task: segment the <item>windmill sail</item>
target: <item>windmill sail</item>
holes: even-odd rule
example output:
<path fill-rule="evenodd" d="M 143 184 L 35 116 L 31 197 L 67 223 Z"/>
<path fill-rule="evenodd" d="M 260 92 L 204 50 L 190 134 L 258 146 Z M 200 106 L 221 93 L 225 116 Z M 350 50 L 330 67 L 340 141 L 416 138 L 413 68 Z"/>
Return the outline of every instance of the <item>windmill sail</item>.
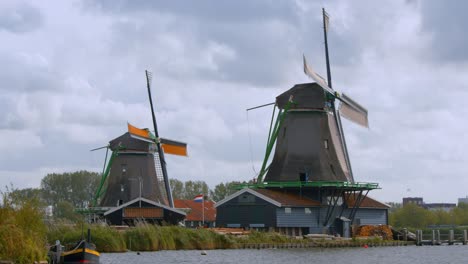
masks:
<path fill-rule="evenodd" d="M 324 79 L 319 75 L 313 71 L 313 70 L 307 63 L 305 56 L 303 56 L 303 60 L 304 72 L 307 76 L 314 80 L 323 89 L 330 94 L 334 96 L 341 101 L 340 108 L 341 115 L 349 120 L 354 122 L 364 127 L 368 127 L 368 113 L 366 109 L 356 102 L 349 97 L 344 94 L 340 96 L 331 88 L 327 85 Z"/>
<path fill-rule="evenodd" d="M 145 128 L 146 129 L 141 129 L 134 126 L 129 123 L 127 123 L 128 129 L 128 131 L 131 137 L 137 139 L 151 143 L 154 143 L 154 137 L 151 137 L 151 135 L 149 129 Z"/>
<path fill-rule="evenodd" d="M 185 143 L 173 140 L 166 139 L 164 138 L 160 138 L 161 145 L 164 152 L 164 153 L 181 156 L 188 156 L 187 149 L 187 144 Z"/>
<path fill-rule="evenodd" d="M 182 142 L 177 141 L 163 138 L 159 138 L 159 141 L 164 152 L 165 153 L 175 155 L 184 156 L 188 156 L 187 151 L 187 144 Z M 155 143 L 156 141 L 155 137 L 152 135 L 148 129 L 141 129 L 134 126 L 128 123 L 128 131 L 132 138 L 138 139 L 146 142 Z"/>
<path fill-rule="evenodd" d="M 349 97 L 344 94 L 342 94 L 341 99 L 342 99 L 342 103 L 340 105 L 339 111 L 342 116 L 355 123 L 368 128 L 369 127 L 368 118 L 368 114 L 367 110 Z"/>
<path fill-rule="evenodd" d="M 333 95 L 334 93 L 333 89 L 328 86 L 324 78 L 318 74 L 308 65 L 304 54 L 303 56 L 303 61 L 304 73 L 322 87 L 324 90 Z"/>

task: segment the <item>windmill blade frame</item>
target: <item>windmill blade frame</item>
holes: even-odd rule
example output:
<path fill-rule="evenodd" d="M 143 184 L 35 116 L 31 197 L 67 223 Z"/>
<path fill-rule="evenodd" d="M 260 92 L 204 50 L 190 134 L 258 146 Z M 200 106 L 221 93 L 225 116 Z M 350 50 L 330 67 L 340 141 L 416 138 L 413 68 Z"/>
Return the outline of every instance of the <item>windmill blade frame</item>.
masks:
<path fill-rule="evenodd" d="M 307 61 L 305 55 L 303 55 L 303 62 L 304 72 L 307 76 L 313 80 L 318 84 L 327 92 L 333 95 L 335 95 L 335 91 L 327 85 L 327 84 L 324 78 L 315 72 L 307 63 Z"/>
<path fill-rule="evenodd" d="M 304 72 L 307 76 L 313 80 L 321 87 L 327 92 L 333 96 L 341 102 L 340 107 L 340 112 L 342 116 L 351 121 L 357 124 L 369 128 L 368 119 L 368 113 L 367 109 L 343 93 L 341 95 L 328 86 L 323 78 L 318 74 L 308 65 L 304 54 L 303 59 Z"/>
<path fill-rule="evenodd" d="M 107 148 L 107 149 L 111 146 L 108 145 L 104 146 L 96 148 L 90 150 L 91 152 L 94 151 L 106 148 Z"/>
<path fill-rule="evenodd" d="M 344 94 L 342 94 L 339 98 L 341 102 L 339 108 L 339 114 L 345 118 L 357 124 L 367 128 L 369 127 L 368 117 L 368 113 L 367 109 L 362 106 L 348 96 Z"/>

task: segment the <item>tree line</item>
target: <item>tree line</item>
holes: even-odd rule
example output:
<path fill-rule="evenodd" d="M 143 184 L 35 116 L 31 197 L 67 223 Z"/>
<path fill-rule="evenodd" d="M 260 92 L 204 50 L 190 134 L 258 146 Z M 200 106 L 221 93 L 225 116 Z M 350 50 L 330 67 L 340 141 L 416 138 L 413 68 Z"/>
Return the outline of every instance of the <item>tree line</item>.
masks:
<path fill-rule="evenodd" d="M 57 173 L 47 174 L 41 181 L 40 188 L 14 189 L 10 187 L 4 199 L 20 201 L 35 199 L 41 202 L 44 207 L 52 207 L 53 217 L 68 219 L 74 221 L 82 219 L 80 215 L 75 212 L 75 208 L 84 208 L 92 203 L 97 188 L 101 179 L 101 175 L 97 172 L 83 171 L 75 171 L 77 172 Z M 468 225 L 468 204 L 461 203 L 455 208 L 449 211 L 439 210 L 431 211 L 413 204 L 402 206 L 396 203 L 392 203 L 392 207 L 389 211 L 389 221 L 391 225 L 398 227 L 424 228 L 433 225 L 457 225 Z M 200 194 L 205 195 L 207 199 L 217 202 L 223 199 L 237 191 L 236 186 L 239 182 L 233 182 L 219 183 L 211 190 L 205 181 L 187 181 L 183 182 L 176 179 L 171 179 L 170 182 L 172 192 L 174 199 L 191 199 Z"/>
<path fill-rule="evenodd" d="M 421 228 L 426 228 L 429 226 L 460 226 L 468 224 L 468 204 L 463 203 L 459 203 L 458 206 L 448 211 L 440 209 L 436 210 L 429 210 L 421 207 L 415 204 L 407 204 L 407 205 L 398 207 L 390 211 L 389 218 L 390 224 L 396 227 Z"/>
<path fill-rule="evenodd" d="M 74 211 L 77 208 L 84 208 L 91 204 L 101 179 L 101 173 L 86 171 L 83 170 L 74 172 L 58 173 L 47 174 L 42 180 L 39 188 L 31 188 L 19 189 L 9 188 L 8 194 L 12 199 L 21 200 L 37 199 L 46 207 L 52 208 L 53 217 L 74 220 L 78 220 L 82 217 Z M 170 179 L 171 188 L 174 199 L 191 199 L 200 194 L 205 195 L 206 199 L 210 199 L 216 202 L 223 199 L 237 190 L 233 187 L 240 182 L 233 182 L 221 183 L 215 186 L 214 189 L 210 189 L 206 182 L 202 181 L 189 181 L 183 182 L 176 179 Z"/>

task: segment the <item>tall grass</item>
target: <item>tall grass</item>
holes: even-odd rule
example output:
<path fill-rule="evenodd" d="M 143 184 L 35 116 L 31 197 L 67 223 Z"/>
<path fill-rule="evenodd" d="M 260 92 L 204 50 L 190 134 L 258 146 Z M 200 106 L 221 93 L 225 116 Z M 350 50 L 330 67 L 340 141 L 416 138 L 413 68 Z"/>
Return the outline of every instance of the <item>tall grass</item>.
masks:
<path fill-rule="evenodd" d="M 227 237 L 216 233 L 210 230 L 202 229 L 189 229 L 184 227 L 174 226 L 157 226 L 145 224 L 140 224 L 135 227 L 126 231 L 125 234 L 127 244 L 130 250 L 146 251 L 163 250 L 178 250 L 183 249 L 187 250 L 192 249 L 210 249 L 231 248 L 234 242 Z"/>
<path fill-rule="evenodd" d="M 101 252 L 120 252 L 128 250 L 135 251 L 179 250 L 202 249 L 218 249 L 233 248 L 236 242 L 230 237 L 218 234 L 208 229 L 189 229 L 184 227 L 174 226 L 158 226 L 142 223 L 136 226 L 123 231 L 118 231 L 110 227 L 105 226 L 91 225 L 92 242 L 96 244 L 97 250 Z M 51 225 L 48 230 L 47 237 L 48 241 L 52 244 L 57 238 L 64 245 L 76 243 L 82 236 L 82 228 L 79 224 L 75 225 L 63 224 L 59 224 Z M 85 224 L 83 230 L 88 229 Z"/>
<path fill-rule="evenodd" d="M 45 238 L 46 228 L 42 220 L 43 214 L 38 200 L 33 198 L 29 199 L 17 199 L 7 193 L 2 193 L 3 199 L 3 204 L 0 208 L 0 259 L 13 261 L 15 263 L 32 263 L 35 261 L 46 259 L 47 251 Z"/>
<path fill-rule="evenodd" d="M 247 236 L 245 236 L 237 238 L 236 241 L 240 243 L 286 243 L 291 242 L 294 240 L 293 239 L 275 232 L 265 232 L 253 231 Z"/>
<path fill-rule="evenodd" d="M 72 245 L 83 238 L 86 239 L 87 233 L 87 228 L 91 228 L 91 242 L 95 244 L 98 251 L 103 252 L 123 252 L 127 250 L 126 244 L 122 233 L 108 226 L 96 225 L 85 225 L 79 224 L 73 225 L 62 223 L 58 224 L 56 223 L 48 226 L 47 239 L 50 244 L 53 244 L 55 240 L 60 240 L 61 244 L 66 245 Z"/>

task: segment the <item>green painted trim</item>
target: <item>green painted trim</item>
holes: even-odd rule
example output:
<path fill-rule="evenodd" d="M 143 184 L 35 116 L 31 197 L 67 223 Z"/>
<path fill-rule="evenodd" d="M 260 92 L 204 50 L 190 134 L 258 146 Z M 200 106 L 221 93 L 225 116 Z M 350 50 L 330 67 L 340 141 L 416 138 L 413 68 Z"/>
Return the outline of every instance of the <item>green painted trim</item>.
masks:
<path fill-rule="evenodd" d="M 268 171 L 267 164 L 269 158 L 272 150 L 276 142 L 277 137 L 282 124 L 287 113 L 292 104 L 292 100 L 289 100 L 284 109 L 279 111 L 278 114 L 271 136 L 271 138 L 269 135 L 269 142 L 268 142 L 265 155 L 260 172 L 257 178 L 257 182 L 263 182 L 263 177 L 266 173 Z M 270 132 L 271 130 L 271 125 L 270 127 Z"/>
<path fill-rule="evenodd" d="M 93 200 L 93 206 L 97 206 L 97 201 L 102 195 L 103 194 L 102 189 L 105 183 L 110 171 L 110 169 L 115 158 L 116 157 L 118 156 L 118 150 L 114 151 L 113 151 L 108 163 L 106 169 L 101 178 L 100 184 L 95 194 L 95 196 Z"/>
<path fill-rule="evenodd" d="M 269 182 L 238 184 L 235 189 L 250 188 L 254 189 L 261 188 L 295 188 L 293 187 L 300 188 L 306 187 L 317 188 L 329 188 L 327 187 L 336 188 L 356 189 L 367 190 L 380 189 L 378 183 L 353 183 L 349 182 L 329 181 L 323 181 L 305 182 L 298 181 L 294 182 Z"/>
<path fill-rule="evenodd" d="M 276 108 L 276 103 L 273 108 L 273 110 L 271 118 L 269 132 L 267 141 L 267 145 L 269 143 L 272 133 L 271 134 L 272 130 L 273 124 Z"/>

